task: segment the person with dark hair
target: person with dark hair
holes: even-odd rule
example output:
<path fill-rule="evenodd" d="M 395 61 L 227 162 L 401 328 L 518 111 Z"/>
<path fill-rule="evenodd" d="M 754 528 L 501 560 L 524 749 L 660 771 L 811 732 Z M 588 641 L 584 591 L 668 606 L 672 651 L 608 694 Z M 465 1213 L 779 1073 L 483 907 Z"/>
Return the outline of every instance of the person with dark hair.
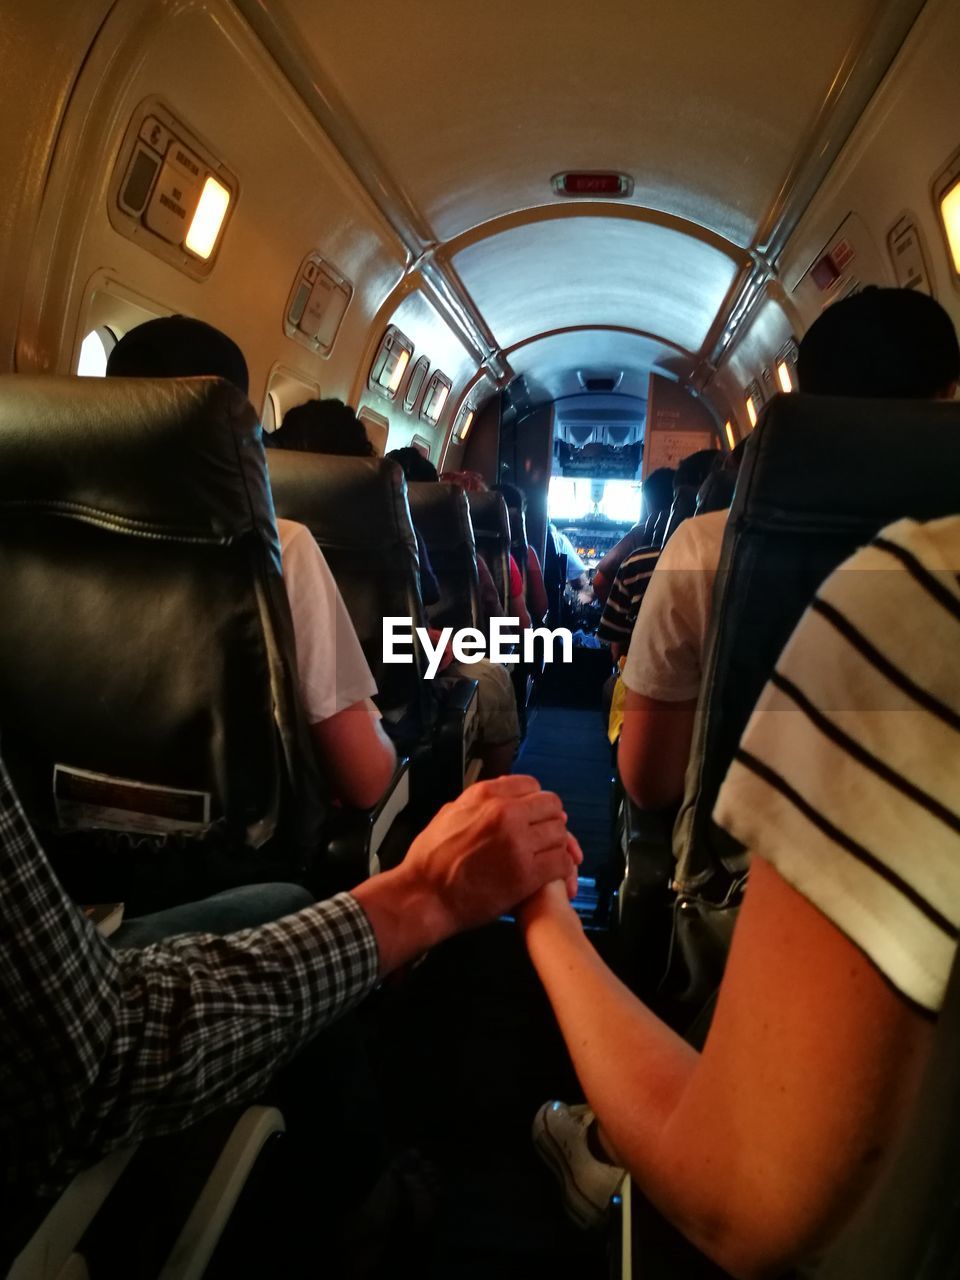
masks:
<path fill-rule="evenodd" d="M 643 808 L 665 808 L 681 799 L 700 685 L 713 590 L 727 514 L 719 510 L 682 523 L 663 552 L 650 581 L 633 632 L 623 674 L 627 692 L 619 755 L 620 773 L 629 795 Z M 870 288 L 834 303 L 814 322 L 800 344 L 797 368 L 801 394 L 865 397 L 942 398 L 952 396 L 960 374 L 960 346 L 947 313 L 931 298 L 907 289 Z"/>
<path fill-rule="evenodd" d="M 951 398 L 960 379 L 960 344 L 948 313 L 933 298 L 916 290 L 870 286 L 833 304 L 821 314 L 806 333 L 798 353 L 797 374 L 800 390 L 805 394 L 870 398 L 934 399 Z"/>
<path fill-rule="evenodd" d="M 394 461 L 401 467 L 408 482 L 422 483 L 439 482 L 439 475 L 435 466 L 421 451 L 411 446 L 407 446 L 388 452 L 385 456 Z"/>
<path fill-rule="evenodd" d="M 549 606 L 540 560 L 533 546 L 528 543 L 526 562 L 526 585 L 525 594 L 528 611 L 533 621 L 540 622 L 546 617 Z M 525 515 L 527 500 L 525 492 L 512 483 L 501 483 L 494 486 L 494 490 L 501 493 L 507 505 L 508 512 L 518 511 L 522 519 Z"/>
<path fill-rule="evenodd" d="M 345 803 L 366 809 L 376 804 L 389 782 L 396 766 L 396 752 L 371 708 L 376 686 L 330 569 L 307 527 L 295 522 L 278 519 L 283 574 L 295 633 L 300 690 L 316 747 L 336 796 Z M 108 358 L 107 376 L 146 377 L 219 376 L 247 394 L 250 385 L 243 351 L 229 337 L 205 322 L 182 316 L 170 316 L 137 326 L 122 337 Z"/>
<path fill-rule="evenodd" d="M 345 456 L 376 456 L 376 452 L 354 410 L 338 398 L 311 399 L 288 410 L 281 424 L 273 433 L 265 433 L 264 442 L 266 446 L 296 451 Z"/>
<path fill-rule="evenodd" d="M 642 503 L 641 519 L 601 558 L 596 567 L 592 583 L 594 594 L 602 603 L 606 600 L 621 564 L 630 555 L 641 548 L 652 546 L 652 537 L 658 517 L 666 515 L 673 500 L 675 489 L 673 468 L 662 467 L 653 471 L 641 485 Z"/>
<path fill-rule="evenodd" d="M 442 669 L 445 678 L 465 678 L 478 680 L 479 753 L 483 761 L 482 777 L 491 778 L 509 773 L 520 737 L 519 715 L 510 677 L 505 668 L 483 657 L 471 664 L 446 661 Z M 399 464 L 409 482 L 439 482 L 440 478 L 432 463 L 413 447 L 406 447 L 385 455 Z M 480 604 L 488 623 L 490 617 L 504 615 L 492 576 L 484 560 L 478 555 L 476 560 L 480 585 Z M 430 631 L 435 643 L 440 632 Z M 471 473 L 453 473 L 461 477 Z"/>
<path fill-rule="evenodd" d="M 609 590 L 597 632 L 600 639 L 609 642 L 615 663 L 626 653 L 643 597 L 661 555 L 660 547 L 641 547 L 627 556 L 622 563 Z M 700 450 L 682 460 L 672 475 L 673 493 L 685 486 L 697 489 L 698 493 L 715 470 L 727 464 L 722 453 L 717 449 Z M 741 455 L 736 453 L 737 466 Z"/>

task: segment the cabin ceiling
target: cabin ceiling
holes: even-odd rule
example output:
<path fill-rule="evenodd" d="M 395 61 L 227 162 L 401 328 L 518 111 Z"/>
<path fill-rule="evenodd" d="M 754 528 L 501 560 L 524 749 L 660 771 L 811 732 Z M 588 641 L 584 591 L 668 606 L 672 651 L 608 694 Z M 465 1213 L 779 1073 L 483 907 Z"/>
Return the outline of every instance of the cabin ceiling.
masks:
<path fill-rule="evenodd" d="M 314 108 L 418 259 L 436 264 L 476 321 L 477 331 L 515 374 L 520 366 L 549 397 L 566 393 L 575 364 L 558 367 L 559 346 L 537 339 L 559 330 L 630 331 L 656 340 L 630 346 L 631 376 L 642 379 L 654 367 L 688 378 L 707 354 L 772 226 L 796 168 L 844 138 L 828 135 L 829 105 L 843 91 L 859 58 L 872 75 L 865 102 L 920 7 L 921 0 L 733 0 L 644 5 L 631 0 L 596 0 L 592 5 L 526 5 L 494 0 L 477 7 L 413 0 L 394 10 L 341 0 L 235 0 L 287 70 L 315 96 Z M 551 175 L 569 169 L 623 171 L 636 184 L 628 202 L 590 202 L 576 208 L 551 191 Z"/>

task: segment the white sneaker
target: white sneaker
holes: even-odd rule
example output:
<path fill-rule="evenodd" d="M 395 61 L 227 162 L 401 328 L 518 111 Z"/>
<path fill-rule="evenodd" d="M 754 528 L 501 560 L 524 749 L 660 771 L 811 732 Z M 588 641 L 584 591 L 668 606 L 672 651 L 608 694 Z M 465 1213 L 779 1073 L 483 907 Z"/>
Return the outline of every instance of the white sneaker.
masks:
<path fill-rule="evenodd" d="M 591 1154 L 587 1142 L 587 1132 L 595 1114 L 584 1104 L 569 1106 L 561 1102 L 553 1101 L 544 1104 L 537 1113 L 532 1126 L 533 1141 L 538 1153 L 561 1183 L 564 1206 L 569 1217 L 581 1228 L 601 1226 L 608 1214 L 611 1199 L 620 1186 L 625 1174 L 623 1169 L 598 1160 Z"/>

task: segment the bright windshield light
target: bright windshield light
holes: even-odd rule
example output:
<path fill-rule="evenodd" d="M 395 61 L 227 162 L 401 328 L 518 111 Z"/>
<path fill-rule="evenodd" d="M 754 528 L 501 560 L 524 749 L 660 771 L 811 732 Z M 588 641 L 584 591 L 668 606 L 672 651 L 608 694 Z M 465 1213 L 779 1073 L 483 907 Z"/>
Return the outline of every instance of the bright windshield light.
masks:
<path fill-rule="evenodd" d="M 610 480 L 605 483 L 599 509 L 602 515 L 615 522 L 635 524 L 639 519 L 641 506 L 641 487 L 636 482 L 628 480 Z"/>
<path fill-rule="evenodd" d="M 593 513 L 593 506 L 591 491 L 591 481 L 554 476 L 549 480 L 548 499 L 548 515 L 549 519 L 576 520 Z"/>

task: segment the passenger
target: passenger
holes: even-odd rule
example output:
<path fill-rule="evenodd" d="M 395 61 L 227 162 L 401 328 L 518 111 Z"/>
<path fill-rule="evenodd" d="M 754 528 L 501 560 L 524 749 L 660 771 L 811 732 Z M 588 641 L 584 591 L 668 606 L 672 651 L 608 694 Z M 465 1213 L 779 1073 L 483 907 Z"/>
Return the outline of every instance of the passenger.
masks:
<path fill-rule="evenodd" d="M 830 576 L 788 643 L 749 723 L 717 801 L 714 818 L 752 853 L 752 867 L 709 1037 L 700 1054 L 656 1018 L 604 967 L 559 886 L 548 886 L 520 910 L 528 949 L 553 1005 L 591 1109 L 548 1103 L 535 1119 L 535 1141 L 562 1178 L 567 1209 L 583 1224 L 599 1221 L 625 1167 L 641 1192 L 698 1248 L 737 1277 L 779 1276 L 818 1254 L 840 1230 L 880 1174 L 910 1114 L 956 949 L 960 901 L 960 815 L 957 811 L 956 762 L 960 754 L 960 679 L 955 658 L 960 644 L 960 516 L 922 524 L 904 519 Z"/>
<path fill-rule="evenodd" d="M 719 562 L 726 512 L 721 510 L 684 522 L 663 552 L 649 584 L 635 626 L 623 674 L 627 693 L 619 753 L 619 772 L 628 793 L 641 808 L 662 809 L 681 800 L 704 656 L 714 579 Z M 797 372 L 800 392 L 819 395 L 918 398 L 951 398 L 960 375 L 960 347 L 948 314 L 931 297 L 911 290 L 871 287 L 832 305 L 815 321 L 800 344 Z"/>
<path fill-rule="evenodd" d="M 106 1153 L 148 1137 L 181 1130 L 218 1109 L 254 1097 L 279 1069 L 324 1027 L 361 1001 L 385 975 L 457 932 L 494 920 L 549 881 L 560 877 L 574 893 L 580 851 L 567 831 L 561 801 L 531 778 L 516 776 L 474 786 L 445 807 L 414 841 L 403 863 L 347 892 L 269 924 L 220 937 L 205 933 L 181 936 L 141 950 L 114 951 L 64 893 L 32 832 L 0 760 L 0 1000 L 3 1010 L 3 1053 L 0 1065 L 0 1145 L 4 1203 L 2 1237 L 25 1227 L 36 1196 L 56 1195 L 73 1173 Z"/>
<path fill-rule="evenodd" d="M 377 803 L 392 778 L 397 754 L 374 713 L 371 700 L 377 689 L 332 575 L 309 530 L 294 521 L 278 520 L 284 581 L 290 605 L 295 636 L 301 697 L 310 722 L 314 743 L 337 799 L 364 809 Z M 107 363 L 107 376 L 156 377 L 219 376 L 248 394 L 248 371 L 242 352 L 230 338 L 206 323 L 179 315 L 152 320 L 129 331 L 112 350 Z"/>
<path fill-rule="evenodd" d="M 534 547 L 528 543 L 527 548 L 527 572 L 525 596 L 529 614 L 539 624 L 545 618 L 549 605 L 541 565 Z M 502 483 L 494 486 L 494 490 L 502 495 L 507 503 L 508 511 L 517 510 L 525 516 L 527 501 L 525 492 L 515 485 L 507 483 Z"/>
<path fill-rule="evenodd" d="M 460 663 L 451 656 L 442 668 L 444 679 L 476 679 L 478 683 L 478 752 L 482 761 L 481 779 L 494 778 L 510 772 L 520 739 L 520 727 L 516 700 L 510 676 L 505 667 L 486 658 L 473 663 Z M 410 482 L 435 482 L 440 479 L 432 463 L 415 449 L 408 447 L 388 453 L 386 457 L 396 461 Z M 477 555 L 478 572 L 483 566 L 498 607 L 499 599 L 492 579 L 482 557 Z M 483 591 L 481 573 L 481 608 Z M 501 610 L 496 616 L 503 616 Z"/>
<path fill-rule="evenodd" d="M 661 553 L 661 548 L 651 546 L 639 548 L 624 559 L 608 592 L 597 633 L 600 639 L 610 643 L 612 656 L 616 662 L 626 654 L 641 602 Z M 704 450 L 695 453 L 682 460 L 672 475 L 673 497 L 681 487 L 693 487 L 699 490 L 722 456 L 717 450 Z M 736 454 L 738 467 L 741 454 Z"/>
<path fill-rule="evenodd" d="M 354 410 L 336 398 L 310 400 L 287 411 L 280 428 L 263 436 L 265 445 L 286 450 L 339 456 L 376 457 L 376 452 Z M 426 546 L 418 532 L 414 530 L 417 545 L 421 595 L 424 605 L 436 604 L 440 596 L 439 589 Z"/>
<path fill-rule="evenodd" d="M 651 546 L 654 527 L 659 517 L 665 518 L 673 501 L 674 491 L 674 472 L 672 468 L 662 467 L 653 471 L 642 484 L 643 518 L 628 531 L 618 543 L 605 554 L 597 565 L 593 581 L 594 594 L 601 603 L 606 600 L 617 573 L 625 558 L 641 548 Z"/>
<path fill-rule="evenodd" d="M 566 583 L 577 590 L 586 590 L 590 588 L 586 566 L 566 533 L 556 528 L 555 524 L 551 523 L 547 526 L 554 536 L 558 554 L 566 556 Z"/>

